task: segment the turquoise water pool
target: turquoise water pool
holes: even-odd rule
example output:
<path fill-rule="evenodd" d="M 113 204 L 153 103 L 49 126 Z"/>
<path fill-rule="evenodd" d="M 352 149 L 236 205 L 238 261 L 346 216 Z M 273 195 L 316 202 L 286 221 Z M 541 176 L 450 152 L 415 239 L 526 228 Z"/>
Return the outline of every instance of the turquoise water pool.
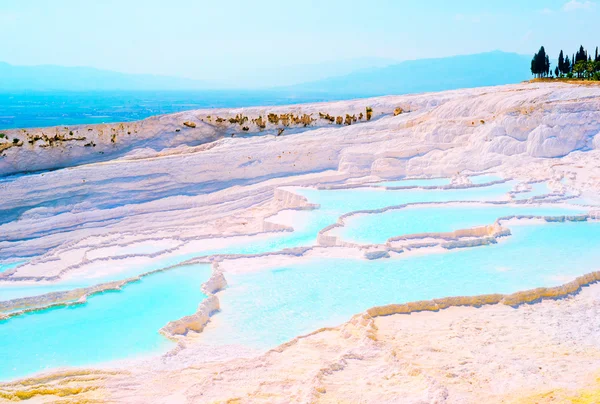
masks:
<path fill-rule="evenodd" d="M 105 361 L 134 357 L 150 353 L 161 352 L 173 347 L 173 343 L 157 332 L 170 321 L 194 313 L 198 305 L 205 297 L 199 286 L 210 277 L 211 265 L 194 265 L 152 274 L 137 282 L 127 285 L 122 291 L 107 292 L 90 297 L 86 304 L 64 308 L 46 310 L 16 317 L 0 322 L 0 380 L 25 376 L 32 373 L 57 367 L 89 365 Z"/>
<path fill-rule="evenodd" d="M 259 347 L 271 346 L 324 324 L 334 324 L 361 310 L 386 301 L 407 301 L 428 293 L 434 297 L 449 295 L 443 287 L 428 284 L 443 279 L 451 290 L 480 294 L 489 290 L 502 292 L 513 287 L 519 290 L 542 279 L 532 277 L 530 282 L 519 283 L 519 277 L 511 278 L 513 271 L 501 276 L 492 272 L 486 284 L 485 273 L 476 274 L 471 282 L 460 284 L 460 279 L 473 275 L 474 267 L 458 268 L 461 259 L 480 260 L 497 250 L 467 249 L 475 255 L 453 260 L 454 252 L 448 254 L 370 262 L 359 260 L 321 260 L 254 274 L 225 276 L 232 287 L 223 294 L 223 311 L 219 315 L 219 328 L 213 339 L 208 331 L 205 337 L 214 343 L 225 343 L 240 338 L 238 342 Z M 173 269 L 147 276 L 117 292 L 109 292 L 91 297 L 86 305 L 42 311 L 16 317 L 0 323 L 0 379 L 9 379 L 60 366 L 77 366 L 162 352 L 172 344 L 157 332 L 168 322 L 194 312 L 203 298 L 200 286 L 210 275 L 209 265 Z M 371 188 L 344 190 L 319 190 L 308 188 L 294 188 L 297 192 L 322 206 L 315 211 L 293 211 L 295 231 L 256 236 L 230 238 L 222 248 L 201 248 L 192 252 L 180 253 L 176 252 L 133 265 L 127 271 L 101 277 L 65 281 L 50 285 L 39 284 L 14 287 L 0 287 L 0 300 L 86 286 L 128 277 L 177 264 L 194 257 L 213 254 L 253 254 L 315 244 L 318 231 L 336 221 L 340 215 L 357 210 L 382 208 L 409 203 L 463 201 L 492 201 L 506 199 L 515 182 L 509 182 L 492 186 L 460 190 L 418 189 L 393 191 Z M 486 220 L 504 212 L 495 209 L 492 213 L 482 211 L 474 218 L 456 211 L 441 224 L 465 227 L 474 221 Z M 539 244 L 528 244 L 529 252 L 547 254 L 543 238 Z M 424 226 L 423 218 L 415 213 L 409 220 L 409 226 Z M 272 320 L 284 328 L 267 332 L 267 324 Z M 505 252 L 490 255 L 501 264 Z M 573 266 L 572 272 L 584 273 L 586 268 Z M 442 267 L 448 267 L 447 278 L 441 278 Z M 438 216 L 451 211 L 439 206 Z M 589 246 L 594 238 L 590 236 L 581 244 Z M 580 229 L 586 234 L 589 223 L 584 223 Z M 546 214 L 558 214 L 551 207 Z M 593 253 L 587 250 L 579 259 Z M 402 263 L 400 272 L 394 263 Z M 430 218 L 430 225 L 440 225 Z M 569 245 L 576 241 L 575 237 L 568 240 Z M 571 229 L 569 223 L 560 229 Z M 403 285 L 409 288 L 393 290 Z M 239 335 L 248 332 L 256 335 Z"/>
<path fill-rule="evenodd" d="M 363 209 L 376 209 L 405 203 L 477 200 L 488 201 L 506 198 L 513 185 L 512 182 L 485 187 L 460 190 L 429 190 L 417 189 L 390 191 L 368 188 L 345 190 L 320 190 L 309 188 L 295 188 L 294 190 L 308 198 L 311 202 L 321 204 L 321 209 L 295 212 L 295 231 L 290 233 L 277 233 L 252 237 L 237 237 L 228 239 L 228 245 L 218 249 L 214 248 L 199 249 L 191 253 L 182 254 L 175 252 L 166 256 L 149 259 L 142 263 L 133 265 L 125 271 L 100 277 L 85 278 L 74 280 L 66 279 L 57 283 L 46 283 L 42 282 L 24 285 L 0 284 L 0 302 L 23 297 L 92 286 L 98 284 L 132 277 L 155 270 L 175 265 L 198 256 L 216 254 L 255 254 L 302 246 L 316 245 L 317 234 L 321 229 L 336 222 L 340 215 L 353 211 Z"/>
<path fill-rule="evenodd" d="M 587 210 L 556 207 L 549 205 L 500 205 L 490 204 L 485 206 L 480 204 L 475 205 L 466 204 L 454 206 L 444 207 L 438 205 L 432 206 L 426 206 L 408 207 L 376 214 L 359 215 L 345 219 L 345 226 L 333 230 L 330 234 L 339 236 L 346 241 L 367 244 L 384 244 L 390 237 L 433 232 L 447 232 L 479 226 L 493 224 L 498 218 L 519 215 L 547 216 L 573 215 L 587 212 Z"/>
<path fill-rule="evenodd" d="M 407 256 L 383 260 L 327 259 L 299 260 L 296 264 L 283 266 L 264 271 L 244 274 L 227 274 L 229 288 L 220 294 L 222 311 L 219 315 L 218 327 L 208 327 L 203 336 L 207 342 L 219 344 L 240 344 L 263 349 L 269 348 L 324 326 L 334 326 L 347 320 L 353 315 L 374 306 L 450 296 L 495 293 L 510 293 L 542 286 L 562 285 L 578 276 L 600 268 L 600 222 L 556 223 L 538 225 L 520 225 L 511 227 L 514 235 L 495 245 L 455 250 L 437 254 Z"/>

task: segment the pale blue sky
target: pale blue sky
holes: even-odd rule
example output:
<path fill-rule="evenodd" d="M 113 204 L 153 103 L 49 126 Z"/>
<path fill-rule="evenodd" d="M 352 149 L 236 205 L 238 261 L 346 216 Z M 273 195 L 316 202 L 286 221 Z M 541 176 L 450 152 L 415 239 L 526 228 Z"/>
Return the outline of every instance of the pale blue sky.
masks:
<path fill-rule="evenodd" d="M 261 72 L 268 75 L 282 74 L 286 66 L 313 64 L 351 59 L 369 60 L 379 58 L 402 60 L 446 56 L 496 50 L 532 54 L 543 43 L 554 58 L 561 47 L 573 52 L 580 43 L 591 48 L 600 43 L 600 4 L 587 0 L 507 0 L 501 1 L 461 0 L 362 0 L 299 1 L 293 2 L 269 0 L 244 1 L 238 0 L 203 1 L 185 0 L 113 0 L 93 1 L 71 0 L 0 0 L 0 61 L 16 64 L 54 64 L 72 66 L 89 66 L 125 72 L 163 74 L 210 80 L 244 80 Z"/>

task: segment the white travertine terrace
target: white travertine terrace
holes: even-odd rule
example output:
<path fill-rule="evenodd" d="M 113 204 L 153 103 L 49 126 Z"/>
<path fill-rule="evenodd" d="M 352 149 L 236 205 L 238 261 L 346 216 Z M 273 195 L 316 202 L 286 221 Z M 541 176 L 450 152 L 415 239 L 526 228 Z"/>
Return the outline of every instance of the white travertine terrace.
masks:
<path fill-rule="evenodd" d="M 600 87 L 541 83 L 294 106 L 193 111 L 157 117 L 134 123 L 6 131 L 9 138 L 19 137 L 24 145 L 3 150 L 0 157 L 0 175 L 17 174 L 0 179 L 0 261 L 26 259 L 30 262 L 0 274 L 0 287 L 31 282 L 93 277 L 105 272 L 115 274 L 173 253 L 193 253 L 200 246 L 222 246 L 233 237 L 292 230 L 293 225 L 274 223 L 269 219 L 284 209 L 316 209 L 315 205 L 285 187 L 345 188 L 405 177 L 453 177 L 452 187 L 469 187 L 468 174 L 491 172 L 526 183 L 547 180 L 558 200 L 566 194 L 598 197 L 600 188 Z M 213 262 L 213 277 L 202 286 L 207 297 L 196 314 L 167 323 L 161 331 L 181 344 L 166 357 L 128 363 L 125 370 L 89 372 L 85 383 L 74 372 L 37 380 L 27 384 L 0 384 L 0 400 L 35 386 L 48 391 L 70 385 L 95 387 L 78 391 L 81 398 L 137 402 L 213 401 L 268 402 L 349 402 L 357 397 L 369 402 L 475 402 L 485 396 L 493 403 L 542 393 L 568 369 L 574 369 L 556 388 L 581 389 L 593 385 L 592 375 L 600 370 L 600 329 L 588 325 L 570 334 L 567 330 L 594 322 L 600 312 L 598 285 L 592 285 L 579 295 L 515 309 L 498 304 L 480 309 L 451 307 L 438 313 L 394 314 L 413 312 L 405 308 L 370 309 L 338 327 L 321 330 L 262 355 L 249 358 L 203 363 L 195 338 L 219 308 L 218 291 L 226 285 L 228 265 L 237 260 L 247 260 L 240 270 L 259 270 L 273 261 L 307 255 L 343 254 L 361 259 L 379 259 L 408 246 L 469 247 L 509 234 L 500 223 L 450 234 L 429 234 L 388 240 L 387 245 L 369 246 L 342 245 L 322 230 L 317 247 L 245 257 L 205 257 L 199 252 L 197 262 Z M 95 290 L 85 290 L 54 297 L 43 296 L 4 307 L 7 311 L 76 302 Z M 598 280 L 596 272 L 575 285 L 571 283 L 558 291 L 485 301 L 521 303 L 571 294 Z M 291 124 L 278 136 L 282 123 L 260 122 L 270 114 L 291 114 L 314 117 L 310 124 Z M 318 115 L 343 116 L 364 113 L 366 107 L 373 107 L 373 119 L 338 125 Z M 249 118 L 241 124 L 216 121 L 217 117 L 232 119 L 240 114 Z M 497 343 L 492 362 L 485 360 L 490 343 Z M 43 134 L 56 140 L 27 141 Z M 395 107 L 409 112 L 393 116 Z M 524 184 L 513 195 L 529 190 Z M 30 174 L 25 171 L 57 169 Z M 598 218 L 592 211 L 584 219 Z M 435 355 L 432 346 L 442 347 Z M 123 382 L 132 377 L 131 387 Z M 460 354 L 468 346 L 471 353 Z"/>
<path fill-rule="evenodd" d="M 244 113 L 248 115 L 290 111 L 318 114 L 320 110 L 332 114 L 356 113 L 366 106 L 372 106 L 377 119 L 347 126 L 306 127 L 302 133 L 281 136 L 269 135 L 222 139 L 196 147 L 179 146 L 173 149 L 160 149 L 146 153 L 144 158 L 127 157 L 55 171 L 7 179 L 1 183 L 3 198 L 3 222 L 0 226 L 0 259 L 45 253 L 57 247 L 65 248 L 65 232 L 69 232 L 69 243 L 76 243 L 89 237 L 108 238 L 133 233 L 131 243 L 153 237 L 178 240 L 208 235 L 247 233 L 263 230 L 261 216 L 273 212 L 273 191 L 279 186 L 337 183 L 352 178 L 397 178 L 403 176 L 453 176 L 458 173 L 481 172 L 491 169 L 510 178 L 537 179 L 573 177 L 568 184 L 578 191 L 598 189 L 596 149 L 600 141 L 596 135 L 600 130 L 599 88 L 567 85 L 525 84 L 510 86 L 301 106 L 236 110 L 228 114 Z M 56 154 L 74 154 L 71 164 L 80 162 L 75 154 L 92 153 L 89 147 L 76 147 L 67 142 L 53 147 L 26 146 L 8 149 L 0 160 L 0 173 L 9 173 L 19 168 L 12 162 L 57 160 Z M 174 126 L 188 120 L 189 115 L 225 115 L 225 111 L 197 111 L 143 120 L 148 129 L 156 122 L 170 122 Z M 379 114 L 407 103 L 411 112 L 396 116 Z M 69 248 L 73 260 L 82 261 L 75 248 Z M 37 168 L 33 163 L 24 165 L 20 170 Z"/>

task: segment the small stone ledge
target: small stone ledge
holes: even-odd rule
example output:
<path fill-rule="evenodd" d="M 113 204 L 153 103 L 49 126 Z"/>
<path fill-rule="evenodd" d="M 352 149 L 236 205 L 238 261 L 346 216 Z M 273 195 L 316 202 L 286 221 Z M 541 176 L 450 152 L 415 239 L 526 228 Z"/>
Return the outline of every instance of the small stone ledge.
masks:
<path fill-rule="evenodd" d="M 141 276 L 129 279 L 102 284 L 87 288 L 82 288 L 65 291 L 53 292 L 41 295 L 14 299 L 6 301 L 0 302 L 0 320 L 5 319 L 32 312 L 50 308 L 71 306 L 85 303 L 89 296 L 107 291 L 119 290 L 128 283 L 141 279 Z"/>
<path fill-rule="evenodd" d="M 461 296 L 397 304 L 393 304 L 375 307 L 369 309 L 365 312 L 372 317 L 376 317 L 397 314 L 408 314 L 425 311 L 438 311 L 449 307 L 462 306 L 480 307 L 486 305 L 501 304 L 514 307 L 524 304 L 532 303 L 547 299 L 558 299 L 579 292 L 581 288 L 600 281 L 600 271 L 595 271 L 582 276 L 578 277 L 573 281 L 557 287 L 542 288 L 538 288 L 506 295 L 500 294 L 491 294 L 475 296 Z"/>

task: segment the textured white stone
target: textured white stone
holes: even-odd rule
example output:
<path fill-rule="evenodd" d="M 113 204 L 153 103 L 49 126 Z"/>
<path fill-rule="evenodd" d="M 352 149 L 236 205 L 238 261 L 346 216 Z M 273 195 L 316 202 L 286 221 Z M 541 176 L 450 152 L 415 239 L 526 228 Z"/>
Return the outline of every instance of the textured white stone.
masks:
<path fill-rule="evenodd" d="M 0 175 L 61 167 L 67 169 L 1 178 L 0 260 L 31 258 L 29 263 L 0 275 L 0 287 L 44 278 L 83 277 L 109 271 L 116 272 L 175 253 L 194 253 L 202 246 L 222 246 L 230 237 L 290 228 L 268 220 L 283 209 L 310 209 L 310 202 L 286 190 L 286 186 L 359 184 L 385 178 L 409 176 L 453 177 L 457 185 L 467 185 L 469 174 L 490 171 L 522 182 L 548 180 L 553 190 L 597 197 L 600 186 L 600 87 L 562 84 L 521 84 L 508 86 L 305 105 L 185 112 L 122 125 L 83 125 L 69 129 L 97 145 L 93 147 L 69 141 L 49 147 L 28 143 L 5 150 L 0 158 Z M 170 401 L 223 401 L 242 397 L 249 402 L 349 402 L 358 399 L 368 402 L 495 402 L 523 394 L 544 391 L 552 384 L 581 388 L 585 376 L 598 369 L 598 330 L 593 328 L 598 314 L 598 287 L 592 287 L 586 296 L 518 308 L 450 309 L 441 313 L 367 319 L 362 314 L 341 327 L 296 340 L 260 357 L 201 365 L 200 357 L 224 358 L 223 352 L 209 353 L 193 343 L 164 358 L 147 360 L 147 366 L 127 365 L 134 373 L 95 382 L 103 388 L 89 392 L 90 397 L 132 402 Z M 278 127 L 269 123 L 263 132 L 252 122 L 244 136 L 237 125 L 215 123 L 216 116 L 231 117 L 241 113 L 252 119 L 272 113 L 356 115 L 372 106 L 373 120 L 340 127 L 322 119 L 307 127 L 296 125 L 277 137 Z M 203 328 L 219 304 L 215 294 L 193 316 L 175 321 L 167 327 L 171 336 Z M 324 247 L 311 253 L 363 259 L 364 250 Z M 210 295 L 225 286 L 225 278 L 217 272 L 205 286 Z M 268 257 L 245 258 L 244 268 L 256 268 L 273 260 Z M 303 251 L 293 251 L 276 259 L 292 259 Z M 394 117 L 392 113 L 398 106 L 409 112 Z M 51 134 L 61 128 L 29 130 Z M 243 350 L 235 346 L 230 355 L 238 358 Z M 322 239 L 324 245 L 336 244 L 337 239 Z M 8 131 L 9 137 L 24 136 L 18 131 Z M 183 127 L 185 121 L 196 123 L 196 128 Z M 112 132 L 117 132 L 116 142 L 111 142 Z M 556 341 L 566 344 L 557 351 Z M 137 247 L 136 254 L 124 253 Z"/>

